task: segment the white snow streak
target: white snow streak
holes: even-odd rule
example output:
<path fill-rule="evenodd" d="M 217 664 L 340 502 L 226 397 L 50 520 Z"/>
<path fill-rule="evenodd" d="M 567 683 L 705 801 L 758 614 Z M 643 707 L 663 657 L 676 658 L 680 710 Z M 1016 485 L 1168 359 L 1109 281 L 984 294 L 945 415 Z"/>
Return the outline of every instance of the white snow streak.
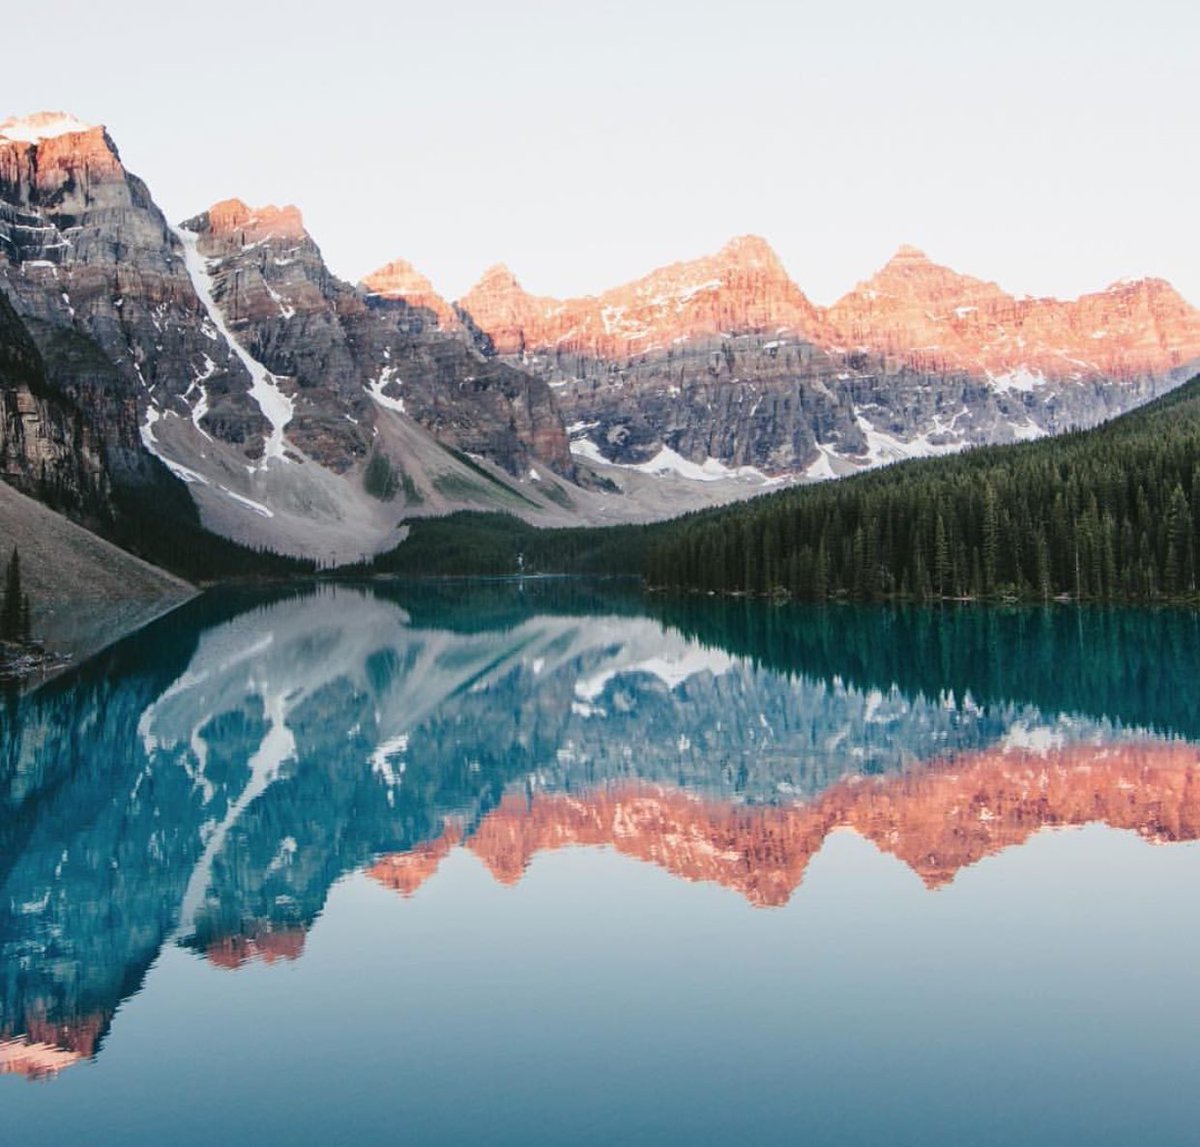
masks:
<path fill-rule="evenodd" d="M 171 228 L 183 247 L 185 264 L 194 288 L 212 323 L 247 369 L 252 379 L 251 393 L 272 429 L 264 444 L 264 455 L 258 469 L 264 469 L 273 458 L 286 461 L 284 431 L 294 412 L 294 403 L 278 386 L 276 378 L 239 343 L 228 327 L 212 293 L 212 281 L 207 259 L 197 250 L 198 235 L 180 228 Z"/>
<path fill-rule="evenodd" d="M 402 414 L 407 413 L 403 399 L 392 398 L 384 393 L 384 389 L 388 386 L 398 373 L 397 368 L 390 366 L 383 366 L 378 377 L 369 381 L 368 385 L 364 388 L 379 405 Z"/>
<path fill-rule="evenodd" d="M 570 448 L 572 453 L 588 461 L 638 472 L 652 476 L 675 474 L 692 481 L 709 482 L 732 479 L 773 486 L 782 480 L 769 477 L 755 467 L 745 466 L 732 468 L 711 457 L 701 464 L 690 461 L 672 449 L 664 445 L 654 457 L 647 462 L 635 464 L 613 462 L 603 456 L 598 447 L 588 438 L 571 441 Z"/>

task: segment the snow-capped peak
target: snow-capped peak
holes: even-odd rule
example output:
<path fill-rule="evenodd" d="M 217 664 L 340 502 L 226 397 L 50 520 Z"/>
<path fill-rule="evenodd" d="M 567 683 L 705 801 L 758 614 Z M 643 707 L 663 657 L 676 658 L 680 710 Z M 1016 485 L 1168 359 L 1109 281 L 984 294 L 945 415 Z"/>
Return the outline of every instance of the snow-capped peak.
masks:
<path fill-rule="evenodd" d="M 64 135 L 92 130 L 95 125 L 85 123 L 74 116 L 63 112 L 42 112 L 23 117 L 12 117 L 0 123 L 0 140 L 19 142 L 36 143 Z"/>

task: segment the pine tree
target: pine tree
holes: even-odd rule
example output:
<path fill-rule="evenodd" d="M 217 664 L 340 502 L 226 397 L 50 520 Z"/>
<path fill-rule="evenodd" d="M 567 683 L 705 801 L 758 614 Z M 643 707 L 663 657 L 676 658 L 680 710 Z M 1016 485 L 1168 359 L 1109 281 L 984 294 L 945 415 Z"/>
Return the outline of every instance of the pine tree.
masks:
<path fill-rule="evenodd" d="M 19 641 L 21 637 L 21 613 L 23 596 L 21 586 L 20 559 L 15 545 L 6 568 L 5 585 L 3 604 L 0 608 L 0 638 L 10 641 Z"/>

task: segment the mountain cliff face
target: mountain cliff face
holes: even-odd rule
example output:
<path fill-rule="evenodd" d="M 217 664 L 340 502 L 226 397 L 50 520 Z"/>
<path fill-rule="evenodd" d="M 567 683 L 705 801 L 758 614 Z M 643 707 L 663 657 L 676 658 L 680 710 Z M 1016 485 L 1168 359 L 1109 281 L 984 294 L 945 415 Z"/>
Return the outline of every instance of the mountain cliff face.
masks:
<path fill-rule="evenodd" d="M 574 471 L 563 423 L 545 381 L 478 353 L 461 333 L 440 330 L 427 310 L 359 290 L 331 276 L 295 208 L 254 210 L 233 199 L 175 229 L 168 224 L 143 183 L 125 169 L 107 131 L 56 113 L 0 123 L 0 296 L 11 309 L 0 316 L 6 375 L 39 359 L 50 406 L 39 406 L 28 387 L 5 385 L 3 471 L 30 493 L 61 490 L 63 507 L 86 517 L 88 499 L 104 503 L 113 487 L 153 491 L 173 481 L 161 463 L 188 486 L 207 526 L 239 540 L 297 553 L 344 560 L 392 541 L 404 512 L 440 512 L 466 505 L 542 508 L 540 500 L 507 490 L 502 480 L 476 474 L 480 461 L 524 480 L 535 465 L 568 478 Z"/>
<path fill-rule="evenodd" d="M 529 295 L 506 267 L 493 267 L 460 302 L 460 312 L 482 348 L 536 371 L 553 384 L 580 458 L 710 480 L 755 470 L 774 476 L 830 477 L 891 460 L 961 449 L 964 445 L 1009 441 L 1085 426 L 1132 407 L 1182 379 L 1200 356 L 1200 314 L 1160 279 L 1121 284 L 1074 301 L 1014 298 L 995 286 L 936 265 L 914 248 L 903 247 L 881 271 L 829 308 L 817 308 L 801 293 L 764 240 L 745 236 L 711 257 L 665 268 L 626 286 L 589 298 L 560 300 Z"/>
<path fill-rule="evenodd" d="M 903 246 L 881 271 L 838 301 L 827 313 L 832 335 L 848 347 L 877 350 L 931 371 L 959 370 L 980 373 L 1000 387 L 1033 386 L 1047 380 L 1080 381 L 1092 377 L 1128 382 L 1143 377 L 1165 376 L 1200 356 L 1200 312 L 1188 305 L 1169 284 L 1156 278 L 1121 282 L 1073 301 L 1010 296 L 997 287 L 933 263 L 918 249 Z"/>
<path fill-rule="evenodd" d="M 600 296 L 563 300 L 532 296 L 504 267 L 495 267 L 454 307 L 409 263 L 393 261 L 355 287 L 331 274 L 295 206 L 255 208 L 232 198 L 172 228 L 103 129 L 55 112 L 0 123 L 0 374 L 0 470 L 24 490 L 97 526 L 115 515 L 115 503 L 196 507 L 204 526 L 240 541 L 324 560 L 350 560 L 395 543 L 406 519 L 463 508 L 504 509 L 550 525 L 655 518 L 753 493 L 769 483 L 839 476 L 891 460 L 1058 432 L 1118 413 L 1179 381 L 1200 357 L 1198 313 L 1160 280 L 1121 284 L 1072 302 L 1019 298 L 933 263 L 909 247 L 830 309 L 812 304 L 762 238 L 742 236 L 709 257 L 671 265 Z"/>
<path fill-rule="evenodd" d="M 93 416 L 105 432 L 109 465 L 142 475 L 148 468 L 140 427 L 147 407 L 191 415 L 197 379 L 203 377 L 207 404 L 200 414 L 205 432 L 240 449 L 250 459 L 261 457 L 267 420 L 251 396 L 251 377 L 218 331 L 214 330 L 191 282 L 180 245 L 141 180 L 125 171 L 114 143 L 102 127 L 88 127 L 65 117 L 33 117 L 0 125 L 0 252 L 0 284 L 40 349 L 52 384 Z"/>
<path fill-rule="evenodd" d="M 50 505 L 90 513 L 98 513 L 108 500 L 109 484 L 99 429 L 74 403 L 50 390 L 41 356 L 6 298 L 0 293 L 0 475 L 10 484 Z"/>
<path fill-rule="evenodd" d="M 206 262 L 212 285 L 212 296 L 238 342 L 274 376 L 285 380 L 291 411 L 286 430 L 288 440 L 321 465 L 341 474 L 369 452 L 378 407 L 400 410 L 453 447 L 491 457 L 512 474 L 522 473 L 536 460 L 569 474 L 571 465 L 564 429 L 545 383 L 501 363 L 484 359 L 464 341 L 438 328 L 439 317 L 450 327 L 450 314 L 430 316 L 418 282 L 409 280 L 420 301 L 397 300 L 384 290 L 365 294 L 330 274 L 296 207 L 252 209 L 232 199 L 183 224 L 183 230 L 196 235 L 196 249 Z"/>

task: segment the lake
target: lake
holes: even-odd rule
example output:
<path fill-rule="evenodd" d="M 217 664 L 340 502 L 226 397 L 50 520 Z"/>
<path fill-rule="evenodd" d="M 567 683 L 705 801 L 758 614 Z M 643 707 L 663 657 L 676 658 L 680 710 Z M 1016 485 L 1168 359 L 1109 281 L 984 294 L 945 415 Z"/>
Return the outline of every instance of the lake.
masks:
<path fill-rule="evenodd" d="M 0 717 L 0 1063 L 0 1117 L 10 1143 L 146 1144 L 1115 1144 L 1194 1144 L 1200 1109 L 1194 1074 L 1200 1042 L 1200 619 L 1172 610 L 795 607 L 735 600 L 646 598 L 615 585 L 534 580 L 469 586 L 342 585 L 269 593 L 230 590 L 201 597 L 34 692 L 6 697 Z"/>

